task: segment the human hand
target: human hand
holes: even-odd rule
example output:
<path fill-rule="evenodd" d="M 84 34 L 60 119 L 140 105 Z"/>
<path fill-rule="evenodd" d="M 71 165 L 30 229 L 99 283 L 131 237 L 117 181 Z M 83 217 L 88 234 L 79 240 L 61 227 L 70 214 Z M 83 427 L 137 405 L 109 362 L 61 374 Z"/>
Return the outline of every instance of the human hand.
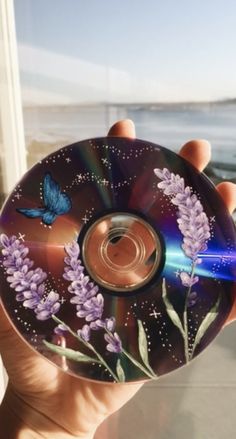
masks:
<path fill-rule="evenodd" d="M 143 384 L 110 384 L 90 382 L 67 374 L 57 368 L 35 352 L 16 334 L 5 314 L 2 307 L 0 307 L 0 350 L 9 378 L 9 385 L 0 412 L 0 423 L 2 435 L 0 439 L 23 439 L 44 437 L 53 439 L 92 438 L 97 427 L 104 419 L 124 405 L 141 388 Z M 210 159 L 210 144 L 203 140 L 195 140 L 187 143 L 181 148 L 180 155 L 202 171 Z M 217 188 L 231 213 L 236 205 L 236 186 L 230 183 L 221 183 Z M 116 123 L 109 131 L 108 136 L 135 137 L 135 128 L 131 121 L 127 120 Z M 236 317 L 236 304 L 235 306 L 228 321 Z"/>

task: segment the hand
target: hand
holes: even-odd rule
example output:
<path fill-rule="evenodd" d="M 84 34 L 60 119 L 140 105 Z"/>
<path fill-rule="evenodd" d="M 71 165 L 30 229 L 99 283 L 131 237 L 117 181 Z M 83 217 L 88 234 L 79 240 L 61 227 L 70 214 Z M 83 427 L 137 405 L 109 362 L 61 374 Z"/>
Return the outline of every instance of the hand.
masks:
<path fill-rule="evenodd" d="M 35 352 L 16 334 L 4 312 L 0 306 L 0 350 L 9 378 L 9 384 L 0 411 L 0 429 L 2 433 L 1 439 L 23 439 L 44 437 L 56 439 L 83 438 L 92 438 L 97 427 L 105 418 L 125 404 L 141 388 L 143 384 L 107 384 L 91 382 L 70 376 L 57 368 Z M 202 171 L 210 159 L 210 144 L 204 140 L 193 140 L 184 145 L 180 151 L 180 155 Z M 231 183 L 222 183 L 216 187 L 231 213 L 236 205 L 236 186 Z M 128 120 L 116 123 L 110 130 L 108 136 L 135 137 L 135 131 L 134 124 Z M 236 304 L 230 316 L 229 321 L 236 318 Z"/>

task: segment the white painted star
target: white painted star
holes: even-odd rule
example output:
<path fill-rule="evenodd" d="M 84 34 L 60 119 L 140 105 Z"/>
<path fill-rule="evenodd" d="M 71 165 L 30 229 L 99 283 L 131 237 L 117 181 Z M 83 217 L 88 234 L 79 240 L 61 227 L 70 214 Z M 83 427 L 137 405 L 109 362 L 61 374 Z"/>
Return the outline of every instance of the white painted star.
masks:
<path fill-rule="evenodd" d="M 88 219 L 86 215 L 81 219 L 83 220 L 85 224 L 89 221 L 89 217 Z"/>
<path fill-rule="evenodd" d="M 71 159 L 68 157 L 65 159 L 67 163 L 71 162 Z"/>
<path fill-rule="evenodd" d="M 107 186 L 109 183 L 110 182 L 105 179 L 104 179 L 100 182 L 104 184 L 103 185 Z"/>
<path fill-rule="evenodd" d="M 102 160 L 103 164 L 108 164 L 108 160 L 109 159 L 105 158 L 100 159 Z"/>
<path fill-rule="evenodd" d="M 18 236 L 19 234 L 18 239 L 23 241 L 24 242 L 25 241 L 24 237 L 25 239 L 25 234 L 21 234 L 19 231 Z"/>
<path fill-rule="evenodd" d="M 157 313 L 155 309 L 152 314 L 151 312 L 149 315 L 150 316 L 154 316 L 155 318 L 156 320 L 158 316 L 162 314 L 161 313 Z"/>
<path fill-rule="evenodd" d="M 15 196 L 15 198 L 20 199 L 22 195 L 20 193 L 16 193 Z"/>

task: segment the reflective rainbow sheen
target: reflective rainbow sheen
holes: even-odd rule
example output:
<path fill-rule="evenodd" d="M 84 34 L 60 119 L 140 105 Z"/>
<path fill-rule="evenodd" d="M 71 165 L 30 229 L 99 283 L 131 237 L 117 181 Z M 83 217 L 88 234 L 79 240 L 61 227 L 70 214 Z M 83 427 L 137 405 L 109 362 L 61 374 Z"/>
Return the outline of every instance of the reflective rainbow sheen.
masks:
<path fill-rule="evenodd" d="M 217 248 L 213 253 L 213 248 L 209 248 L 205 253 L 199 253 L 199 257 L 202 261 L 202 263 L 196 266 L 195 274 L 202 277 L 213 278 L 215 277 L 213 270 L 215 263 L 219 269 L 216 276 L 218 280 L 222 279 L 231 281 L 235 280 L 235 269 L 234 269 L 236 258 L 236 251 L 229 255 L 228 251 L 223 251 L 217 252 Z M 176 242 L 167 247 L 166 254 L 166 263 L 163 272 L 163 276 L 173 277 L 173 273 L 177 274 L 177 270 L 182 271 L 191 272 L 191 260 L 187 257 L 185 255 L 180 246 L 180 242 Z"/>

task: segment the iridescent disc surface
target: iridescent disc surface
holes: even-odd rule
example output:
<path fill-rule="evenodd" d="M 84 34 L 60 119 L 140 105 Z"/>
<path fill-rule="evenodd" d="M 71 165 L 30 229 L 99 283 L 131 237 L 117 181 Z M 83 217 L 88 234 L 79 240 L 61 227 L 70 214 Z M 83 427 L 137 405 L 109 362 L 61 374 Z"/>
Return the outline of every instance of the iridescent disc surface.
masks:
<path fill-rule="evenodd" d="M 233 222 L 212 183 L 183 159 L 167 149 L 146 141 L 121 138 L 98 138 L 80 142 L 61 149 L 45 158 L 28 172 L 15 188 L 4 205 L 1 216 L 1 299 L 7 313 L 19 334 L 38 352 L 69 373 L 89 379 L 110 382 L 129 382 L 155 379 L 189 362 L 208 346 L 221 329 L 231 309 L 235 292 L 235 250 L 236 234 Z"/>

